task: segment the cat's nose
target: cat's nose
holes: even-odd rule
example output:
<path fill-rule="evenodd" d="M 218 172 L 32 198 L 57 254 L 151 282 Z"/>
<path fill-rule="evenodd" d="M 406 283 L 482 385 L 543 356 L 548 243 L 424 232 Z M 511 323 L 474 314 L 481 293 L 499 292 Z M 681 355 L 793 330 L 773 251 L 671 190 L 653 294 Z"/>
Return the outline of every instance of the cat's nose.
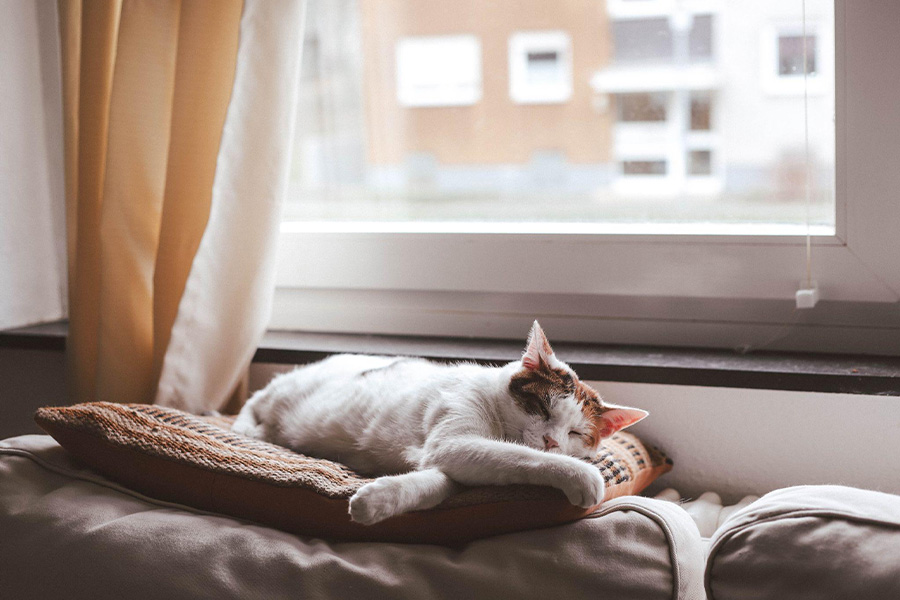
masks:
<path fill-rule="evenodd" d="M 545 446 L 545 450 L 549 450 L 553 448 L 558 448 L 559 446 L 558 442 L 548 435 L 543 435 L 543 439 Z"/>

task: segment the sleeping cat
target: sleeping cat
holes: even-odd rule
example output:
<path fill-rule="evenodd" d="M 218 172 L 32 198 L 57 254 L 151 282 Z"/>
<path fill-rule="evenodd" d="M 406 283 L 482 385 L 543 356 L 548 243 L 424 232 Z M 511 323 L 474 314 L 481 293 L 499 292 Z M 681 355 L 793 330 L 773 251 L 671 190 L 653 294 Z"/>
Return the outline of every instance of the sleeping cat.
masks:
<path fill-rule="evenodd" d="M 555 355 L 538 323 L 534 322 L 522 359 L 497 368 L 467 364 L 445 365 L 414 358 L 350 355 L 338 355 L 279 376 L 249 399 L 234 423 L 233 431 L 293 449 L 298 452 L 343 463 L 361 474 L 379 477 L 359 489 L 349 502 L 352 520 L 369 525 L 408 511 L 431 508 L 452 494 L 459 485 L 493 485 L 522 483 L 552 486 L 561 489 L 572 504 L 589 508 L 603 501 L 605 483 L 598 469 L 584 459 L 595 457 L 600 440 L 646 417 L 646 411 L 607 404 Z"/>

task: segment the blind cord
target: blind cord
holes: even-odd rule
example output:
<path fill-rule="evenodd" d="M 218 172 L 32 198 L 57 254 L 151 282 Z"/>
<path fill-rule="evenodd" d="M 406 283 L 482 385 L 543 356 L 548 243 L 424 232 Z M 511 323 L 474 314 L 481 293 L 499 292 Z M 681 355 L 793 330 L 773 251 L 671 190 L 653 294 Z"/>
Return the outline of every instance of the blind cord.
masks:
<path fill-rule="evenodd" d="M 806 288 L 812 288 L 811 268 L 812 264 L 811 241 L 811 187 L 810 183 L 811 175 L 811 166 L 809 136 L 808 93 L 808 42 L 806 8 L 806 0 L 802 0 L 802 21 L 803 55 L 804 125 L 805 186 L 806 232 Z"/>

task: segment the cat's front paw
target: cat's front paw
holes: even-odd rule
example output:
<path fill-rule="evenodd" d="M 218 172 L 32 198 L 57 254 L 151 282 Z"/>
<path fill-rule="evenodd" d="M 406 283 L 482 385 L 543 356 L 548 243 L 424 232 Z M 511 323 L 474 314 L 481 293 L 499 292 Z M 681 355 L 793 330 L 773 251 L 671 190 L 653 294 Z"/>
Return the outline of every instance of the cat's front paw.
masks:
<path fill-rule="evenodd" d="M 571 504 L 585 508 L 589 508 L 598 505 L 603 501 L 605 493 L 605 482 L 599 469 L 589 463 L 578 461 L 567 475 L 566 479 L 560 487 Z"/>
<path fill-rule="evenodd" d="M 396 515 L 402 511 L 397 500 L 397 496 L 391 485 L 380 479 L 376 479 L 360 488 L 350 499 L 349 512 L 353 521 L 366 525 L 371 525 Z"/>

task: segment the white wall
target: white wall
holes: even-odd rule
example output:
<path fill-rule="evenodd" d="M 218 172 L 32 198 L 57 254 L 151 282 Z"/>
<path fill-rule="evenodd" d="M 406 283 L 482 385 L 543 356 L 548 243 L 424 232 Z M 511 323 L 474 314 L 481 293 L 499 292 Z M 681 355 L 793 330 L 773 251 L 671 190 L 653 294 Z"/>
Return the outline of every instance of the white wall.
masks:
<path fill-rule="evenodd" d="M 16 350 L 0 348 L 0 439 L 25 434 L 42 433 L 33 420 L 33 414 L 40 406 L 66 405 L 65 357 L 62 352 L 26 350 Z"/>
<path fill-rule="evenodd" d="M 710 489 L 722 493 L 723 499 L 736 500 L 746 494 L 761 494 L 784 486 L 804 484 L 840 484 L 900 494 L 900 398 L 892 397 L 640 384 L 592 382 L 608 401 L 640 407 L 650 411 L 650 416 L 632 429 L 643 438 L 666 450 L 675 461 L 675 468 L 661 481 L 661 485 L 674 487 L 685 496 L 693 496 Z"/>

